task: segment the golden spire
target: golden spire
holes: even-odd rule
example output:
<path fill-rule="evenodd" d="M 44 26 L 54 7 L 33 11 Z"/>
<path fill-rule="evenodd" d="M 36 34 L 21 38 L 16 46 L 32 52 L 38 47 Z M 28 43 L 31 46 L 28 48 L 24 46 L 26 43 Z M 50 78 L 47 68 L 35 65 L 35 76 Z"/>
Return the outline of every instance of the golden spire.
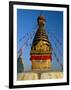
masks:
<path fill-rule="evenodd" d="M 32 69 L 41 70 L 46 69 L 44 70 L 49 70 L 51 66 L 52 55 L 50 54 L 52 54 L 51 51 L 51 46 L 47 35 L 45 31 L 44 24 L 45 26 L 45 18 L 43 16 L 39 16 L 37 20 L 39 28 L 38 26 L 38 28 L 34 38 L 33 41 L 30 54 L 30 58 L 32 65 Z"/>
<path fill-rule="evenodd" d="M 51 46 L 48 37 L 45 30 L 44 25 L 45 25 L 45 19 L 44 16 L 40 16 L 38 17 L 37 22 L 38 22 L 38 25 L 39 26 L 35 35 L 34 39 L 33 39 L 33 43 L 32 43 L 31 51 L 32 50 L 31 53 L 33 53 L 33 50 L 36 53 L 38 52 L 38 50 L 34 50 L 36 48 L 35 46 L 38 44 L 38 42 L 42 41 L 42 43 L 46 44 L 47 46 L 49 46 L 49 51 L 46 49 L 47 51 L 45 51 L 46 54 L 48 52 L 48 53 L 51 53 Z M 40 53 L 44 53 L 44 52 L 40 52 Z M 42 47 L 39 47 L 42 48 Z M 41 46 L 41 45 L 40 45 Z"/>

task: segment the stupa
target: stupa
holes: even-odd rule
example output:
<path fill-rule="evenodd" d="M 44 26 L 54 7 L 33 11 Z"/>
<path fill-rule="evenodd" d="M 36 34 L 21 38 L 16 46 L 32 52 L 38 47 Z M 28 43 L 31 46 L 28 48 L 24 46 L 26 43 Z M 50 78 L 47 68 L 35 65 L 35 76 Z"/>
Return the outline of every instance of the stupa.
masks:
<path fill-rule="evenodd" d="M 32 69 L 37 70 L 49 70 L 50 69 L 52 65 L 51 66 L 52 58 L 52 51 L 50 42 L 48 38 L 48 35 L 46 34 L 45 27 L 45 20 L 44 16 L 40 16 L 37 18 L 38 28 L 33 40 L 30 53 L 30 58 L 32 66 Z"/>

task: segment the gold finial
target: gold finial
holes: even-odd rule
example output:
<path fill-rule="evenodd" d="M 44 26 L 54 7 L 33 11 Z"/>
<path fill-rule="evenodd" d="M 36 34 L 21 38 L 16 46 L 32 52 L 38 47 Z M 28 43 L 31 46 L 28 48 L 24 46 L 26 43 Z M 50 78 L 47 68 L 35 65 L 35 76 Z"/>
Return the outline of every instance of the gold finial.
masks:
<path fill-rule="evenodd" d="M 37 20 L 39 26 L 40 25 L 44 25 L 45 24 L 45 20 L 44 16 L 39 16 Z"/>

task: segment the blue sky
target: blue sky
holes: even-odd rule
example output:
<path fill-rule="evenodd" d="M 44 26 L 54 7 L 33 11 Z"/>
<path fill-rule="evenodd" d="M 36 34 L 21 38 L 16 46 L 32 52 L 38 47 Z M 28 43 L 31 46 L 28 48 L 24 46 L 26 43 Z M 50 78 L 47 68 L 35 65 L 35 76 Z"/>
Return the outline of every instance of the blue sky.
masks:
<path fill-rule="evenodd" d="M 58 64 L 55 55 L 54 57 L 54 52 L 55 52 L 57 57 L 59 58 L 61 64 L 62 62 L 63 64 L 63 11 L 52 11 L 44 10 L 46 11 L 40 10 L 31 10 L 21 9 L 17 9 L 17 35 L 18 39 L 17 37 L 18 50 L 19 52 L 19 49 L 23 46 L 26 41 L 27 45 L 23 50 L 22 56 L 24 61 L 24 66 L 25 70 L 30 70 L 31 68 L 30 53 L 31 44 L 33 40 L 35 34 L 31 33 L 34 32 L 36 32 L 38 27 L 37 23 L 37 19 L 40 14 L 44 16 L 46 20 L 45 27 L 45 29 L 51 43 L 52 47 L 54 51 L 52 53 L 52 69 L 56 70 L 59 69 L 57 70 L 61 69 L 60 65 Z M 32 39 L 29 38 L 33 37 L 32 38 Z"/>

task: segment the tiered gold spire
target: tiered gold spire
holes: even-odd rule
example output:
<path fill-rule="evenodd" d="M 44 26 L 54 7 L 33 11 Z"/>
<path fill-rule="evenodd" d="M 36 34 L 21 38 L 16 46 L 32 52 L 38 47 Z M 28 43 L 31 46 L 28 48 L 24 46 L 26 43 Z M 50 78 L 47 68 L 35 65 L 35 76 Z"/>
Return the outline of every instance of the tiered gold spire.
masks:
<path fill-rule="evenodd" d="M 43 16 L 39 16 L 37 20 L 39 28 L 38 29 L 33 40 L 33 41 L 30 54 L 31 54 L 32 68 L 35 69 L 42 69 L 46 68 L 46 69 L 50 67 L 51 65 L 51 46 L 47 35 L 45 31 L 44 24 L 45 26 L 45 18 Z M 37 61 L 42 61 L 42 63 L 40 63 Z M 48 64 L 49 62 L 49 66 Z M 43 63 L 43 61 L 44 61 L 44 62 Z"/>

